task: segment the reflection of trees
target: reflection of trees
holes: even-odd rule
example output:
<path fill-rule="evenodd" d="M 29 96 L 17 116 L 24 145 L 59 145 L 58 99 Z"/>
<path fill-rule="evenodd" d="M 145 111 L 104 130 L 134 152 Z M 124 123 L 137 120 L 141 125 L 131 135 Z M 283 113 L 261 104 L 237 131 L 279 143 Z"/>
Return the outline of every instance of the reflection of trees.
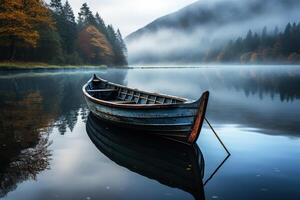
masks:
<path fill-rule="evenodd" d="M 265 96 L 269 96 L 273 99 L 275 95 L 279 95 L 281 101 L 293 101 L 296 99 L 300 99 L 300 91 L 299 87 L 300 83 L 300 74 L 296 73 L 291 70 L 276 70 L 272 71 L 264 69 L 255 69 L 241 69 L 240 70 L 234 69 L 224 69 L 208 70 L 201 74 L 200 78 L 200 82 L 202 87 L 208 89 L 214 89 L 221 88 L 225 87 L 229 89 L 234 89 L 238 91 L 244 91 L 246 96 L 254 95 L 258 95 L 262 100 Z"/>
<path fill-rule="evenodd" d="M 22 97 L 12 94 L 6 94 L 11 99 L 4 101 L 1 105 L 1 109 L 2 113 L 0 117 L 1 123 L 0 130 L 0 161 L 1 159 L 0 168 L 0 197 L 5 196 L 10 191 L 16 188 L 17 184 L 28 179 L 35 179 L 37 174 L 48 168 L 51 154 L 47 147 L 51 144 L 48 139 L 48 124 L 51 123 L 51 118 L 48 114 L 42 115 L 42 103 L 43 99 L 38 92 L 32 92 Z"/>
<path fill-rule="evenodd" d="M 5 163 L 0 169 L 0 197 L 4 197 L 7 193 L 17 188 L 17 184 L 18 184 L 29 179 L 35 180 L 38 173 L 48 168 L 51 154 L 47 147 L 51 144 L 48 140 L 48 137 L 42 137 L 39 141 L 35 147 L 22 150 L 19 155 L 10 159 L 9 163 Z M 2 158 L 1 161 L 2 163 Z"/>
<path fill-rule="evenodd" d="M 91 74 L 81 73 L 65 74 L 63 73 L 54 75 L 41 73 L 36 76 L 29 75 L 25 73 L 24 76 L 13 75 L 9 74 L 5 77 L 0 78 L 0 108 L 1 112 L 0 119 L 0 197 L 4 196 L 10 191 L 14 190 L 20 182 L 30 179 L 35 179 L 38 174 L 49 167 L 49 162 L 51 154 L 48 148 L 51 143 L 48 139 L 48 135 L 51 131 L 53 127 L 57 127 L 61 134 L 65 134 L 68 128 L 72 131 L 77 122 L 78 114 L 85 122 L 87 118 L 88 112 L 81 89 L 83 84 L 91 77 Z M 124 80 L 126 73 L 115 74 L 121 83 Z"/>
<path fill-rule="evenodd" d="M 210 100 L 209 117 L 215 121 L 225 124 L 238 124 L 247 127 L 255 128 L 255 131 L 273 135 L 287 135 L 299 137 L 300 126 L 299 125 L 299 108 L 297 107 L 298 101 L 293 104 L 280 102 L 291 102 L 300 99 L 300 91 L 299 87 L 300 83 L 300 73 L 292 70 L 282 70 L 274 69 L 274 71 L 270 71 L 266 69 L 243 69 L 241 70 L 221 70 L 211 71 L 205 75 L 209 76 L 210 85 L 206 87 L 213 91 L 220 91 L 220 95 L 216 94 L 217 98 L 213 98 Z M 226 90 L 233 90 L 240 91 L 239 93 L 229 92 Z M 270 97 L 276 101 L 270 102 L 267 97 Z M 243 98 L 243 92 L 249 99 Z M 252 96 L 259 98 L 249 98 Z M 231 97 L 227 97 L 230 95 L 234 95 Z"/>
<path fill-rule="evenodd" d="M 77 121 L 79 113 L 83 119 L 87 118 L 87 109 L 82 92 L 82 87 L 84 83 L 92 77 L 92 73 L 69 73 L 64 74 L 64 73 L 54 75 L 44 74 L 42 73 L 38 76 L 28 76 L 6 79 L 8 78 L 0 79 L 0 96 L 6 96 L 8 100 L 13 96 L 21 98 L 29 92 L 38 92 L 43 97 L 42 106 L 42 112 L 50 114 L 55 127 L 57 127 L 60 133 L 64 135 L 68 128 L 72 131 Z M 112 72 L 101 76 L 119 83 L 123 83 L 127 72 L 122 70 Z M 10 96 L 5 95 L 7 91 L 11 91 Z M 4 99 L 0 98 L 0 102 L 1 104 Z"/>
<path fill-rule="evenodd" d="M 261 99 L 266 95 L 269 95 L 273 99 L 277 93 L 280 97 L 280 101 L 292 101 L 296 99 L 300 99 L 300 92 L 299 88 L 300 80 L 300 75 L 295 74 L 295 75 L 291 74 L 287 71 L 279 74 L 273 73 L 267 73 L 259 72 L 259 70 L 248 70 L 242 77 L 243 79 L 239 82 L 243 84 L 236 83 L 234 88 L 244 90 L 245 95 L 248 96 L 252 94 L 258 94 Z"/>

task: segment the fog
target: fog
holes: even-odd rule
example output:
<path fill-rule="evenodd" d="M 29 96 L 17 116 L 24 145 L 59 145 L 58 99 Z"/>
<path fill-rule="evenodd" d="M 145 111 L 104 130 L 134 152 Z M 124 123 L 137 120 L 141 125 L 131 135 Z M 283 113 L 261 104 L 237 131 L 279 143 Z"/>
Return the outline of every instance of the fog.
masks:
<path fill-rule="evenodd" d="M 186 62 L 191 57 L 205 52 L 209 49 L 217 48 L 229 40 L 245 36 L 249 29 L 256 32 L 261 33 L 264 26 L 268 26 L 268 33 L 272 34 L 276 26 L 282 31 L 288 22 L 300 22 L 300 0 L 218 0 L 209 2 L 204 1 L 199 1 L 176 12 L 158 19 L 139 30 L 133 33 L 126 38 L 128 48 L 129 62 L 136 64 L 140 63 L 177 62 Z"/>

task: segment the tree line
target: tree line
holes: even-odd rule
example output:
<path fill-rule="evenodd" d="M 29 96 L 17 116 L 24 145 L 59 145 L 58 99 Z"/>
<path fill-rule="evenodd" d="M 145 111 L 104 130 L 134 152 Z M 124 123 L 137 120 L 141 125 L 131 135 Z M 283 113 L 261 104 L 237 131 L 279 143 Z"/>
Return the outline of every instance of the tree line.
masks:
<path fill-rule="evenodd" d="M 120 30 L 115 30 L 112 25 L 106 25 L 104 21 L 98 13 L 94 15 L 86 3 L 83 4 L 78 14 L 78 18 L 76 21 L 74 13 L 70 4 L 67 0 L 63 4 L 62 0 L 51 0 L 48 5 L 42 0 L 0 0 L 0 61 L 44 62 L 49 64 L 70 65 L 77 65 L 84 64 L 99 65 L 103 64 L 108 65 L 127 65 L 127 49 L 122 37 Z"/>
<path fill-rule="evenodd" d="M 250 63 L 254 64 L 261 63 L 289 63 L 291 64 L 300 63 L 300 23 L 296 24 L 297 23 L 288 23 L 283 31 L 279 31 L 278 26 L 272 31 L 268 31 L 267 27 L 264 27 L 260 34 L 249 30 L 245 37 L 240 37 L 234 40 L 230 40 L 227 44 L 221 46 L 221 47 L 208 51 L 204 58 L 205 61 L 229 62 Z"/>

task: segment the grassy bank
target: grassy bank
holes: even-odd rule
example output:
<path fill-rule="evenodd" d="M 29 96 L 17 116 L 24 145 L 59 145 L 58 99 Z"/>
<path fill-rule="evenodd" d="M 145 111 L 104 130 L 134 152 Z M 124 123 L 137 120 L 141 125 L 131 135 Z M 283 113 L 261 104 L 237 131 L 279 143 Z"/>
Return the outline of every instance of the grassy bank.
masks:
<path fill-rule="evenodd" d="M 0 62 L 0 69 L 23 69 L 21 70 L 28 69 L 68 69 L 94 69 L 105 68 L 108 66 L 102 65 L 98 66 L 84 65 L 53 65 L 45 63 L 27 62 Z"/>

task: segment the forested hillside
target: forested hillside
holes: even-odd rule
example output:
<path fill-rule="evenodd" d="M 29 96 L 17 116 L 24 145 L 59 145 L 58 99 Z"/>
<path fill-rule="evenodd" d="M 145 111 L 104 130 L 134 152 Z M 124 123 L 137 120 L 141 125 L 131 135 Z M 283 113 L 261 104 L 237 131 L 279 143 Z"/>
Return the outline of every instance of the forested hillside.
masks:
<path fill-rule="evenodd" d="M 266 64 L 269 63 L 284 63 L 293 64 L 300 63 L 300 23 L 296 24 L 297 23 L 288 23 L 283 31 L 279 31 L 279 30 L 276 26 L 273 30 L 268 32 L 267 27 L 264 27 L 261 33 L 257 33 L 249 30 L 246 36 L 231 40 L 226 44 L 218 48 L 213 48 L 213 47 L 217 45 L 211 44 L 212 48 L 208 48 L 207 53 L 202 57 L 203 61 L 208 62 L 228 62 L 249 63 L 253 64 L 262 63 Z"/>
<path fill-rule="evenodd" d="M 161 17 L 148 24 L 127 36 L 125 40 L 128 48 L 129 62 L 137 64 L 151 64 L 155 63 L 178 64 L 211 62 L 258 63 L 287 63 L 294 62 L 300 52 L 300 47 L 296 45 L 300 39 L 299 30 L 299 25 L 295 24 L 291 24 L 286 28 L 288 23 L 299 22 L 300 16 L 299 7 L 300 9 L 300 0 L 221 0 L 215 1 L 205 0 L 207 1 L 199 0 L 177 11 Z M 264 26 L 268 26 L 263 34 Z M 277 31 L 273 31 L 277 25 Z M 249 29 L 251 30 L 247 36 Z"/>
<path fill-rule="evenodd" d="M 48 4 L 41 0 L 2 0 L 0 3 L 0 61 L 27 62 L 40 62 L 61 65 L 78 65 L 82 64 L 95 65 L 127 65 L 127 50 L 121 34 L 119 30 L 115 30 L 112 25 L 106 25 L 98 12 L 94 15 L 86 3 L 83 4 L 78 15 L 78 19 L 76 20 L 69 1 L 62 2 L 61 0 L 53 0 Z"/>

